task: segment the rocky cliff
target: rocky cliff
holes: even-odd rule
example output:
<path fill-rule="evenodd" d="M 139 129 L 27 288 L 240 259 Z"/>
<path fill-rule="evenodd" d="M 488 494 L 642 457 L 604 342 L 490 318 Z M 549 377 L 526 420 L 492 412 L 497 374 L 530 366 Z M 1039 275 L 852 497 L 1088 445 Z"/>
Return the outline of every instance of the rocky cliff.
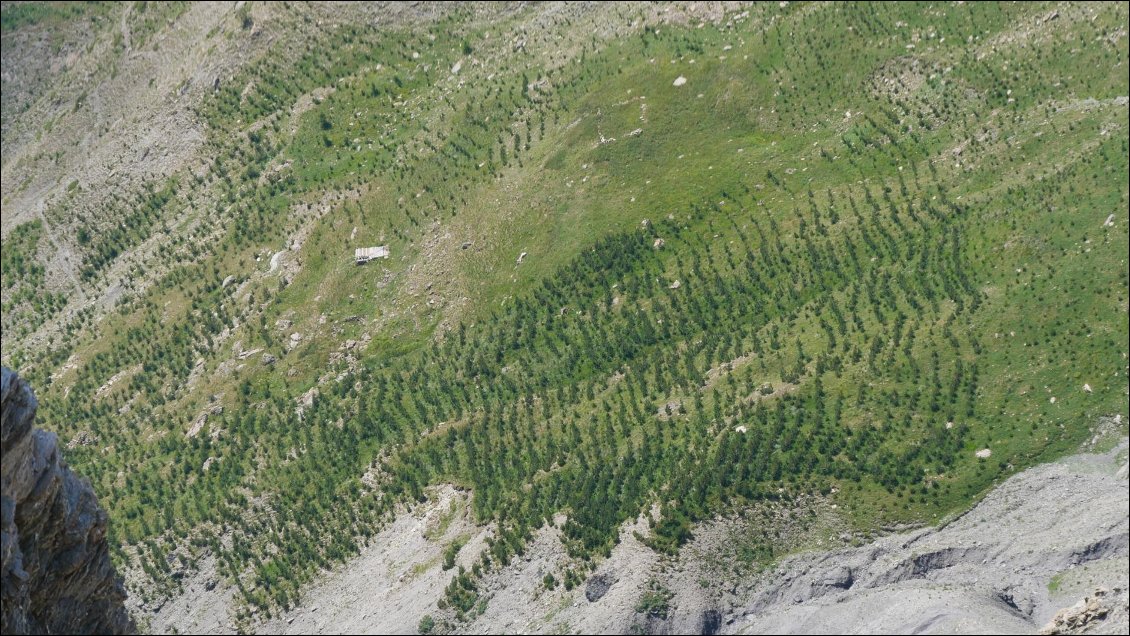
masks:
<path fill-rule="evenodd" d="M 33 428 L 37 402 L 29 386 L 9 369 L 3 368 L 0 388 L 2 460 L 0 494 L 2 498 L 2 566 L 0 626 L 4 634 L 35 633 L 134 633 L 136 629 L 124 607 L 125 591 L 112 566 L 107 545 L 108 515 L 100 508 L 90 484 L 73 473 L 62 458 L 55 434 Z"/>

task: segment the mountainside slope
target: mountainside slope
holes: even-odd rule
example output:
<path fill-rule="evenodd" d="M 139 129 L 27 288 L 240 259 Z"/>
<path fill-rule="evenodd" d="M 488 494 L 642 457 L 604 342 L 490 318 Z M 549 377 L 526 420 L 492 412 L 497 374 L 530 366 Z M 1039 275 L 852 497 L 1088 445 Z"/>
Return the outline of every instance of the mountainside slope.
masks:
<path fill-rule="evenodd" d="M 807 550 L 779 561 L 766 571 L 742 573 L 734 547 L 763 523 L 753 519 L 721 519 L 696 526 L 696 536 L 678 557 L 664 557 L 649 550 L 631 533 L 646 529 L 646 523 L 626 524 L 618 545 L 584 585 L 547 589 L 543 582 L 567 561 L 556 526 L 539 531 L 520 559 L 490 575 L 484 583 L 485 611 L 459 630 L 466 633 L 1003 633 L 1031 633 L 1051 624 L 1056 615 L 1085 597 L 1096 599 L 1085 626 L 1088 633 L 1125 633 L 1130 616 L 1127 610 L 1128 523 L 1127 440 L 1116 442 L 1113 421 L 1099 426 L 1099 445 L 1086 445 L 1085 452 L 1014 474 L 968 512 L 941 527 L 894 534 L 834 550 Z M 455 570 L 443 568 L 444 551 L 457 540 L 454 564 L 470 567 L 484 536 L 492 536 L 495 528 L 475 526 L 467 516 L 467 495 L 446 487 L 433 492 L 430 501 L 400 515 L 359 556 L 315 582 L 296 609 L 254 628 L 257 633 L 416 633 L 419 619 L 428 615 L 440 625 L 451 616 L 435 608 Z M 197 585 L 180 603 L 164 607 L 154 617 L 153 625 L 185 632 L 232 633 L 233 591 L 222 584 L 209 589 Z M 807 532 L 835 546 L 839 540 L 826 525 L 816 521 Z M 217 613 L 210 623 L 194 615 L 198 606 Z"/>
<path fill-rule="evenodd" d="M 492 530 L 470 548 L 430 615 L 463 627 L 485 613 L 492 577 L 542 542 L 559 550 L 541 586 L 577 590 L 624 543 L 623 528 L 636 523 L 639 553 L 658 561 L 692 547 L 705 522 L 744 514 L 791 515 L 834 509 L 835 534 L 870 540 L 886 528 L 937 524 L 1014 474 L 1077 449 L 1099 418 L 1130 414 L 1128 38 L 1126 5 L 1105 3 L 298 4 L 240 2 L 197 5 L 4 3 L 3 356 L 31 378 L 44 400 L 41 418 L 68 442 L 68 459 L 93 481 L 112 518 L 113 550 L 140 616 L 159 616 L 196 587 L 227 590 L 235 609 L 216 619 L 244 629 L 287 614 L 308 592 L 308 584 L 373 544 L 404 510 L 447 487 L 467 492 L 467 523 Z M 741 567 L 750 571 L 798 548 L 768 525 L 741 542 Z M 359 266 L 353 255 L 366 247 L 387 255 Z"/>
<path fill-rule="evenodd" d="M 1093 633 L 1123 633 L 1128 627 L 1127 597 L 1128 531 L 1127 443 L 1125 439 L 1105 454 L 1074 455 L 1051 464 L 1039 466 L 1010 478 L 964 515 L 944 527 L 888 537 L 868 546 L 826 554 L 796 557 L 783 563 L 730 629 L 739 633 L 826 633 L 830 630 L 858 633 L 1027 633 L 1046 627 L 1059 610 L 1097 592 L 1107 612 L 1086 627 Z"/>
<path fill-rule="evenodd" d="M 136 633 L 136 628 L 124 608 L 125 591 L 111 564 L 107 540 L 108 520 L 88 482 L 77 477 L 61 459 L 55 435 L 33 427 L 37 403 L 28 385 L 6 367 L 1 368 L 0 388 L 0 440 L 3 444 L 0 495 L 2 499 L 2 548 L 2 579 L 0 624 L 5 634 L 47 633 L 52 634 L 111 634 Z"/>

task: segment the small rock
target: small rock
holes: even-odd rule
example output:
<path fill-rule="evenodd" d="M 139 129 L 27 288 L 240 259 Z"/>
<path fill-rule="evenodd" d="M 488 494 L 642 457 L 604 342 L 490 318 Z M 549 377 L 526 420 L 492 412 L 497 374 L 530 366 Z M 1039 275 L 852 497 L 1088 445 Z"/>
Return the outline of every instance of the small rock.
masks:
<path fill-rule="evenodd" d="M 831 587 L 843 589 L 847 589 L 851 588 L 854 582 L 854 577 L 851 568 L 845 566 L 841 566 L 824 574 L 819 581 L 819 585 L 825 587 Z"/>
<path fill-rule="evenodd" d="M 685 77 L 681 75 L 675 79 L 673 83 L 673 86 L 677 87 L 685 85 L 687 81 Z"/>

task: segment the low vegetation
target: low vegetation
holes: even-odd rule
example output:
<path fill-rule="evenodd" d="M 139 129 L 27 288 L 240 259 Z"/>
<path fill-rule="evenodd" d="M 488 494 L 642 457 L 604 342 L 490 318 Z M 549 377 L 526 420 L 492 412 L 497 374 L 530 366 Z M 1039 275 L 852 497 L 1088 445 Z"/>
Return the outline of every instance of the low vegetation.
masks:
<path fill-rule="evenodd" d="M 817 493 L 834 498 L 861 529 L 896 522 L 931 522 L 962 508 L 1006 475 L 1077 446 L 1097 416 L 1127 412 L 1128 167 L 1126 7 L 1114 4 L 799 4 L 773 3 L 682 26 L 640 6 L 605 8 L 588 16 L 534 7 L 484 17 L 477 8 L 449 7 L 441 15 L 372 29 L 344 21 L 325 24 L 299 45 L 286 38 L 208 95 L 199 105 L 210 165 L 107 200 L 76 229 L 83 283 L 98 284 L 124 256 L 154 238 L 161 274 L 98 321 L 75 311 L 66 338 L 11 349 L 40 391 L 43 423 L 67 440 L 84 430 L 98 441 L 68 450 L 68 461 L 91 479 L 112 516 L 118 559 L 144 571 L 149 596 L 177 588 L 176 573 L 210 552 L 249 610 L 287 608 L 317 571 L 349 557 L 401 506 L 425 500 L 428 486 L 449 482 L 472 490 L 475 518 L 498 529 L 470 569 L 454 564 L 462 542 L 451 543 L 442 566 L 455 572 L 444 603 L 462 615 L 484 609 L 476 584 L 482 573 L 522 554 L 534 531 L 564 512 L 563 539 L 573 563 L 544 584 L 574 586 L 617 543 L 622 523 L 650 514 L 649 546 L 673 554 L 693 536 L 696 522 L 757 504 Z M 40 291 L 49 257 L 41 225 L 32 221 L 5 234 L 3 264 L 5 338 L 32 333 L 66 303 Z M 272 25 L 247 8 L 231 18 L 232 37 Z M 354 266 L 353 247 L 388 244 L 392 259 Z M 637 611 L 663 618 L 668 596 L 655 588 Z M 281 8 L 274 29 L 304 22 Z"/>

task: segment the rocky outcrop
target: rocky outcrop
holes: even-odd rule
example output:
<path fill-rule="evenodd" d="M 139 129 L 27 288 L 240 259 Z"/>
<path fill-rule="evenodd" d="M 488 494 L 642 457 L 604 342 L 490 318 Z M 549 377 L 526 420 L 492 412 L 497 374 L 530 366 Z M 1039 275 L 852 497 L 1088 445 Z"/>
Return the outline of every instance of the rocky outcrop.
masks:
<path fill-rule="evenodd" d="M 32 427 L 38 403 L 27 384 L 8 369 L 3 367 L 0 387 L 2 460 L 0 491 L 2 518 L 0 599 L 2 603 L 1 627 L 4 634 L 37 633 L 134 633 L 136 629 L 122 604 L 127 595 L 110 562 L 107 540 L 108 516 L 99 506 L 89 482 L 73 474 L 62 459 L 56 435 Z"/>
<path fill-rule="evenodd" d="M 1113 595 L 1106 588 L 1097 588 L 1092 594 L 1087 596 L 1074 606 L 1060 610 L 1045 627 L 1040 630 L 1039 634 L 1077 634 L 1101 631 L 1104 622 L 1112 614 L 1121 614 L 1124 621 L 1127 610 L 1126 590 L 1117 588 Z"/>
<path fill-rule="evenodd" d="M 587 600 L 591 603 L 600 600 L 608 591 L 616 581 L 614 577 L 608 572 L 603 574 L 599 574 L 590 578 L 586 585 L 585 595 Z"/>
<path fill-rule="evenodd" d="M 883 537 L 865 545 L 828 552 L 811 552 L 784 559 L 753 588 L 750 600 L 737 599 L 722 632 L 753 633 L 1032 633 L 1044 626 L 1044 633 L 1126 633 L 1128 624 L 1126 560 L 1130 554 L 1126 457 L 1130 442 L 1124 439 L 1106 452 L 1075 455 L 1024 471 L 1006 480 L 967 513 L 940 527 Z M 1111 591 L 1096 590 L 1076 605 L 1060 610 L 1078 598 L 1083 586 L 1089 592 L 1099 585 Z"/>

